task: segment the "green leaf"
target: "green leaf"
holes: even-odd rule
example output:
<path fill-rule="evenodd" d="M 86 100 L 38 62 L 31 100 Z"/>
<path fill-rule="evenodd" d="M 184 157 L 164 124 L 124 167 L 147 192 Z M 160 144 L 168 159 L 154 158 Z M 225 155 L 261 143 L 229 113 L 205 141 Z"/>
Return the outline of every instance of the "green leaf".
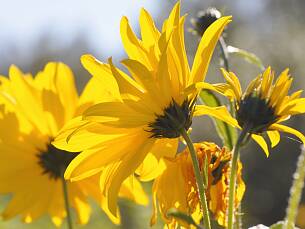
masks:
<path fill-rule="evenodd" d="M 191 216 L 190 216 L 178 211 L 177 209 L 173 208 L 168 210 L 167 215 L 183 221 L 187 223 L 188 225 L 192 225 L 196 227 L 198 229 L 203 229 L 198 225 L 196 223 Z"/>
<path fill-rule="evenodd" d="M 235 128 L 231 126 L 226 123 L 215 118 L 212 118 L 216 127 L 219 136 L 222 140 L 225 146 L 229 148 L 230 150 L 233 149 L 234 143 L 236 142 L 237 136 L 237 132 Z M 208 90 L 202 90 L 199 95 L 203 103 L 209 106 L 213 107 L 220 106 L 222 105 L 218 98 L 216 97 L 214 93 Z"/>
<path fill-rule="evenodd" d="M 261 70 L 265 70 L 265 68 L 262 62 L 259 57 L 258 58 L 255 54 L 242 49 L 231 46 L 227 46 L 227 50 L 229 54 L 236 54 L 240 56 L 244 59 L 250 63 L 255 65 L 259 67 Z"/>

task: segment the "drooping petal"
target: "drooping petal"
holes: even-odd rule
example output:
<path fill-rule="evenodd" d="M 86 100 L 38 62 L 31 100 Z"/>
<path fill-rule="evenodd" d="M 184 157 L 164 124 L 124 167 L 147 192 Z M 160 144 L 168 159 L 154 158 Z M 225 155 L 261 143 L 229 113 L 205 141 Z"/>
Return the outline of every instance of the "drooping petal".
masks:
<path fill-rule="evenodd" d="M 280 135 L 278 131 L 267 131 L 267 134 L 271 142 L 271 146 L 272 148 L 274 147 L 279 143 L 280 139 Z"/>
<path fill-rule="evenodd" d="M 144 159 L 147 154 L 152 146 L 155 140 L 151 139 L 145 141 L 141 145 L 140 143 L 137 150 L 133 152 L 127 153 L 122 160 L 108 166 L 107 172 L 103 171 L 101 178 L 100 184 L 102 189 L 103 189 L 108 201 L 108 206 L 111 213 L 115 216 L 117 215 L 117 201 L 118 195 L 122 182 L 129 176 L 134 173 L 136 169 Z"/>
<path fill-rule="evenodd" d="M 260 146 L 264 151 L 267 157 L 269 156 L 269 151 L 268 146 L 266 142 L 262 136 L 254 134 L 251 134 L 252 139 L 257 143 L 260 145 Z"/>
<path fill-rule="evenodd" d="M 154 179 L 155 178 L 163 172 L 165 168 L 165 164 L 163 160 L 161 159 L 164 157 L 170 158 L 174 158 L 177 152 L 178 144 L 178 140 L 176 139 L 158 139 L 146 157 L 143 162 L 139 167 L 136 172 L 140 177 L 139 177 L 141 181 L 149 181 Z"/>
<path fill-rule="evenodd" d="M 62 185 L 60 181 L 57 181 L 53 186 L 54 190 L 52 194 L 49 198 L 51 204 L 49 206 L 48 211 L 51 217 L 52 222 L 58 227 L 62 224 L 63 219 L 66 217 L 66 213 L 64 205 L 64 200 L 63 198 L 59 198 L 57 197 L 62 196 L 63 191 L 62 189 Z"/>
<path fill-rule="evenodd" d="M 78 223 L 83 225 L 88 223 L 90 216 L 91 212 L 91 208 L 87 201 L 87 199 L 86 195 L 78 184 L 74 182 L 70 183 L 69 182 L 68 185 L 69 196 L 71 205 L 75 210 L 77 215 L 77 219 Z M 98 185 L 98 184 L 99 183 L 95 184 Z"/>
<path fill-rule="evenodd" d="M 185 175 L 183 169 L 183 165 L 175 161 L 166 160 L 166 170 L 154 181 L 153 188 L 153 206 L 154 210 L 151 219 L 151 224 L 155 224 L 157 217 L 157 202 L 158 200 L 160 212 L 162 216 L 166 223 L 171 223 L 171 218 L 167 214 L 168 210 L 172 208 L 177 208 L 178 211 L 185 213 L 189 213 L 188 206 L 188 202 L 187 183 L 185 180 Z"/>
<path fill-rule="evenodd" d="M 301 114 L 305 113 L 305 98 L 300 98 L 291 101 L 287 103 L 284 110 L 279 111 L 281 115 L 292 115 Z"/>
<path fill-rule="evenodd" d="M 149 202 L 148 196 L 146 194 L 141 184 L 134 175 L 131 175 L 123 182 L 121 188 L 120 187 L 119 197 L 124 198 L 126 198 L 133 201 L 138 204 L 143 205 L 147 205 Z"/>
<path fill-rule="evenodd" d="M 120 136 L 113 136 L 113 138 L 107 141 L 101 141 L 95 148 L 85 150 L 80 154 L 74 158 L 74 160 L 70 163 L 65 172 L 65 178 L 68 179 L 74 180 L 74 181 L 83 179 L 99 172 L 103 169 L 103 167 L 114 162 L 114 161 L 119 160 L 124 157 L 124 155 L 132 153 L 136 150 L 137 144 L 134 144 L 134 142 L 139 142 L 143 141 L 148 138 L 147 135 L 149 134 L 142 134 L 142 132 L 138 130 L 137 132 L 133 133 L 129 133 L 128 131 L 124 134 Z"/>
<path fill-rule="evenodd" d="M 283 132 L 289 133 L 296 136 L 297 137 L 301 140 L 304 145 L 305 143 L 305 139 L 304 135 L 300 132 L 290 127 L 284 125 L 278 124 L 273 124 L 268 128 L 272 130 L 277 130 Z"/>

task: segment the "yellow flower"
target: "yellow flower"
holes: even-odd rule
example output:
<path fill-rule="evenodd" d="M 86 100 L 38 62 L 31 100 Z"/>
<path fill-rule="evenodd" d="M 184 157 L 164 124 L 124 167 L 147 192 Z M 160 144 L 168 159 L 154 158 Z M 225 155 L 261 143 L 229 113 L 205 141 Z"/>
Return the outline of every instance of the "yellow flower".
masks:
<path fill-rule="evenodd" d="M 184 43 L 184 24 L 185 16 L 180 17 L 180 4 L 176 3 L 169 17 L 164 23 L 161 32 L 156 28 L 150 15 L 143 9 L 140 15 L 141 40 L 137 38 L 130 26 L 127 18 L 123 17 L 121 21 L 121 35 L 124 46 L 129 58 L 121 62 L 129 70 L 131 77 L 115 67 L 110 58 L 108 64 L 100 62 L 90 55 L 84 55 L 81 59 L 83 66 L 94 76 L 99 77 L 113 92 L 108 101 L 91 107 L 84 112 L 82 117 L 75 120 L 65 127 L 54 143 L 57 147 L 70 151 L 83 151 L 72 162 L 66 170 L 65 177 L 72 180 L 79 180 L 92 175 L 101 170 L 107 171 L 101 178 L 101 186 L 104 196 L 108 199 L 109 209 L 115 216 L 117 211 L 116 206 L 118 190 L 125 179 L 136 171 L 142 180 L 150 180 L 157 176 L 164 168 L 164 164 L 161 159 L 164 156 L 173 157 L 176 153 L 180 128 L 188 129 L 191 124 L 196 91 L 192 84 L 203 81 L 205 77 L 212 54 L 218 39 L 225 26 L 230 22 L 231 17 L 220 18 L 207 29 L 200 42 L 191 70 L 188 63 Z M 100 124 L 106 127 L 99 128 Z"/>
<path fill-rule="evenodd" d="M 158 208 L 162 217 L 169 228 L 176 228 L 178 224 L 187 228 L 190 228 L 183 222 L 175 219 L 167 215 L 168 210 L 175 207 L 178 211 L 192 216 L 195 222 L 199 223 L 202 217 L 200 210 L 200 204 L 197 192 L 196 183 L 189 151 L 186 149 L 174 159 L 165 159 L 166 168 L 160 176 L 155 179 L 153 186 L 153 204 L 154 210 L 151 222 L 152 225 L 156 222 Z M 206 160 L 208 167 L 207 171 L 208 179 L 208 184 L 206 188 L 206 193 L 208 201 L 208 206 L 214 217 L 220 225 L 225 226 L 227 206 L 227 196 L 229 188 L 229 163 L 231 156 L 230 152 L 223 148 L 222 149 L 213 143 L 205 142 L 194 144 L 200 165 L 202 171 L 205 160 Z M 238 207 L 242 199 L 245 189 L 245 185 L 241 177 L 242 164 L 239 161 L 238 165 L 237 180 L 237 189 L 235 201 L 235 207 Z"/>
<path fill-rule="evenodd" d="M 295 135 L 305 144 L 305 138 L 303 134 L 293 128 L 280 124 L 282 122 L 287 120 L 293 115 L 301 114 L 305 112 L 305 98 L 300 98 L 302 90 L 297 91 L 290 95 L 288 93 L 293 80 L 290 76 L 287 69 L 282 72 L 274 84 L 273 85 L 274 73 L 269 66 L 264 72 L 256 77 L 248 86 L 245 92 L 243 93 L 237 76 L 232 72 L 228 72 L 222 68 L 222 70 L 226 83 L 215 84 L 210 89 L 215 90 L 228 97 L 235 104 L 236 120 L 227 112 L 223 112 L 223 116 L 219 116 L 217 117 L 236 127 L 241 128 L 246 128 L 252 137 L 262 148 L 268 157 L 269 153 L 269 150 L 264 138 L 260 135 L 266 131 L 271 143 L 271 147 L 275 146 L 279 143 L 280 139 L 279 131 L 289 133 Z M 200 115 L 200 105 L 195 112 L 196 115 Z"/>
<path fill-rule="evenodd" d="M 12 66 L 9 71 L 9 79 L 5 77 L 0 77 L 0 126 L 1 130 L 0 137 L 0 194 L 12 194 L 12 198 L 2 214 L 3 219 L 9 219 L 17 215 L 21 215 L 22 221 L 29 223 L 46 213 L 49 214 L 54 224 L 58 227 L 66 215 L 61 176 L 72 159 L 79 155 L 78 150 L 73 153 L 57 149 L 50 143 L 55 136 L 65 123 L 91 105 L 103 98 L 96 95 L 96 89 L 105 87 L 95 77 L 90 80 L 80 97 L 78 95 L 75 87 L 73 74 L 67 66 L 61 63 L 49 63 L 34 79 L 30 74 L 24 75 L 17 67 Z M 88 196 L 94 198 L 102 207 L 110 217 L 113 217 L 108 212 L 107 204 L 100 194 L 99 181 L 99 174 L 81 181 L 72 183 L 68 181 L 67 186 L 70 204 L 75 209 L 79 223 L 84 224 L 88 222 L 91 210 L 90 206 L 87 201 Z M 119 196 L 130 198 L 143 205 L 148 202 L 139 182 L 131 177 L 124 182 Z M 115 223 L 119 223 L 118 219 L 112 218 Z"/>

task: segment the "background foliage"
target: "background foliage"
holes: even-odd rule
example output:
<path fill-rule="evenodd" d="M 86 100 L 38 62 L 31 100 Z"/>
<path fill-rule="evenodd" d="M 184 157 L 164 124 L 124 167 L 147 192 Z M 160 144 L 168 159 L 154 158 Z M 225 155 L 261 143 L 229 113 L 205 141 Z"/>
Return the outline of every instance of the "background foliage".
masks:
<path fill-rule="evenodd" d="M 278 73 L 288 67 L 295 78 L 293 91 L 304 88 L 305 64 L 304 58 L 305 42 L 305 32 L 304 28 L 305 20 L 305 1 L 301 0 L 262 0 L 250 1 L 238 0 L 234 1 L 216 0 L 183 0 L 181 9 L 189 15 L 185 26 L 190 27 L 189 19 L 197 14 L 198 10 L 213 6 L 218 8 L 226 15 L 233 15 L 233 21 L 227 29 L 225 39 L 228 44 L 253 52 L 261 58 L 265 66 L 271 65 Z M 248 227 L 260 223 L 268 225 L 284 218 L 291 178 L 296 166 L 296 160 L 299 153 L 299 143 L 287 136 L 282 135 L 283 139 L 277 147 L 271 151 L 270 157 L 266 158 L 261 149 L 254 142 L 242 151 L 241 157 L 244 164 L 244 177 L 247 187 L 242 207 L 244 214 L 244 226 Z M 81 90 L 89 76 L 81 66 L 79 60 L 80 54 L 91 53 L 100 59 L 106 60 L 107 56 L 103 51 L 103 43 L 97 50 L 86 28 L 84 23 L 80 29 L 69 38 L 68 42 L 61 41 L 70 33 L 60 32 L 49 32 L 48 28 L 33 32 L 38 36 L 29 42 L 22 39 L 16 40 L 13 35 L 1 43 L 0 50 L 0 74 L 7 75 L 9 65 L 13 63 L 25 70 L 34 73 L 43 68 L 47 61 L 62 61 L 68 64 L 73 70 L 77 79 L 78 90 Z M 123 218 L 123 224 L 119 227 L 113 226 L 103 213 L 95 206 L 94 214 L 88 225 L 82 228 L 149 228 L 149 221 L 151 208 L 138 207 L 124 200 L 120 202 Z M 220 140 L 214 132 L 212 121 L 204 117 L 194 121 L 192 136 L 194 141 L 206 140 L 215 141 L 220 144 Z M 239 77 L 244 86 L 248 82 L 260 72 L 258 68 L 245 62 L 238 57 L 232 56 L 230 60 L 230 67 Z M 0 228 L 53 228 L 50 220 L 45 217 L 30 225 L 22 225 L 17 218 L 6 222 L 0 222 Z M 155 4 L 153 14 L 157 21 L 159 27 L 161 22 L 168 14 L 175 1 L 167 0 L 154 0 L 151 4 Z M 219 49 L 214 56 L 213 65 L 210 67 L 207 80 L 212 83 L 222 81 L 219 69 Z M 186 37 L 187 51 L 191 60 L 198 43 L 198 38 L 187 32 Z M 289 124 L 304 133 L 305 129 L 305 118 L 300 116 L 293 119 Z M 103 0 L 91 5 L 91 7 L 99 7 L 102 15 L 107 9 L 107 1 Z M 300 211 L 303 215 L 299 217 L 299 226 L 305 229 L 305 206 Z M 117 52 L 119 44 L 113 44 L 118 46 L 112 54 L 117 61 L 125 56 L 124 52 Z M 30 13 L 35 13 L 35 1 L 31 1 L 24 10 Z M 0 13 L 0 31 L 7 31 L 7 25 Z M 9 197 L 1 197 L 0 201 L 2 209 Z M 3 12 L 8 10 L 5 4 L 1 4 Z M 24 23 L 20 18 L 11 23 Z M 146 189 L 150 194 L 150 184 L 146 184 Z M 120 0 L 113 0 L 115 4 L 120 4 Z M 154 228 L 162 228 L 161 222 Z M 134 0 L 128 0 L 132 5 Z M 110 23 L 106 21 L 100 24 L 105 24 Z M 61 16 L 64 21 L 66 16 Z M 79 4 L 76 0 L 73 4 Z M 119 26 L 113 29 L 119 30 Z"/>

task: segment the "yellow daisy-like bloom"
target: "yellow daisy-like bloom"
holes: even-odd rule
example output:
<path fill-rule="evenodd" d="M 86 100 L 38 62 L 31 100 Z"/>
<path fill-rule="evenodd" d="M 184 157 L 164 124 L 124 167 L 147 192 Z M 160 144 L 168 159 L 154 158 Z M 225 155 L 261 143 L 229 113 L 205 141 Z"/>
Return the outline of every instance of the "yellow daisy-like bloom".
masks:
<path fill-rule="evenodd" d="M 21 215 L 23 222 L 30 223 L 45 213 L 49 214 L 54 224 L 58 227 L 66 215 L 63 193 L 63 173 L 71 160 L 77 156 L 79 152 L 72 153 L 57 149 L 50 143 L 63 125 L 69 120 L 80 113 L 89 106 L 104 99 L 103 89 L 104 85 L 95 77 L 90 80 L 80 97 L 78 95 L 75 87 L 73 74 L 67 66 L 61 63 L 50 63 L 34 78 L 28 74 L 23 74 L 17 67 L 12 66 L 9 71 L 9 78 L 0 77 L 0 126 L 1 130 L 0 137 L 0 194 L 12 194 L 12 198 L 2 214 L 3 219 L 9 219 L 17 215 Z M 85 224 L 89 220 L 91 209 L 87 201 L 88 196 L 94 198 L 102 207 L 115 223 L 119 223 L 119 219 L 113 217 L 108 212 L 107 204 L 100 194 L 99 183 L 99 174 L 77 182 L 67 182 L 68 195 L 71 206 L 75 209 L 79 224 Z M 141 204 L 147 204 L 148 200 L 138 181 L 131 177 L 124 182 L 120 191 L 120 196 L 130 198 Z M 102 90 L 97 95 L 96 90 Z"/>
<path fill-rule="evenodd" d="M 243 94 L 238 77 L 232 72 L 228 72 L 222 68 L 222 72 L 227 83 L 216 84 L 211 89 L 221 93 L 228 97 L 235 104 L 236 114 L 236 119 L 232 118 L 228 112 L 224 112 L 222 117 L 225 121 L 238 128 L 246 128 L 248 133 L 250 133 L 252 138 L 259 144 L 268 156 L 269 152 L 267 144 L 261 134 L 266 132 L 271 142 L 271 147 L 276 146 L 280 140 L 280 136 L 279 132 L 284 132 L 292 134 L 296 136 L 305 144 L 305 138 L 303 134 L 292 128 L 281 124 L 279 124 L 288 119 L 293 115 L 301 114 L 305 112 L 305 98 L 300 98 L 302 90 L 297 91 L 290 95 L 288 93 L 293 79 L 290 77 L 288 69 L 284 70 L 279 76 L 275 83 L 273 85 L 274 77 L 274 73 L 269 66 L 264 72 L 256 77 L 249 85 Z"/>
<path fill-rule="evenodd" d="M 161 32 L 156 28 L 152 19 L 148 12 L 142 8 L 140 16 L 141 40 L 137 38 L 130 26 L 127 18 L 123 17 L 121 21 L 121 35 L 124 46 L 129 58 L 121 62 L 129 70 L 131 77 L 115 67 L 110 58 L 108 64 L 100 62 L 90 55 L 84 55 L 81 59 L 82 64 L 92 75 L 100 78 L 114 92 L 111 96 L 112 102 L 101 103 L 91 107 L 84 112 L 82 118 L 78 118 L 65 127 L 62 132 L 55 140 L 54 145 L 62 149 L 70 151 L 83 151 L 72 162 L 66 170 L 65 177 L 72 180 L 79 180 L 92 175 L 101 170 L 106 171 L 101 178 L 101 187 L 104 195 L 108 200 L 109 209 L 115 217 L 117 213 L 116 205 L 118 191 L 124 179 L 136 171 L 142 180 L 150 180 L 157 176 L 164 168 L 164 163 L 160 159 L 164 156 L 173 157 L 176 153 L 178 141 L 180 134 L 179 130 L 183 128 L 187 130 L 191 124 L 196 91 L 192 84 L 203 81 L 205 77 L 212 54 L 219 37 L 224 28 L 230 21 L 232 17 L 224 17 L 219 19 L 206 30 L 199 45 L 192 68 L 189 68 L 184 42 L 184 26 L 185 16 L 180 17 L 180 4 L 176 3 L 169 17 L 164 23 Z M 98 128 L 101 124 L 108 127 L 108 129 Z"/>
<path fill-rule="evenodd" d="M 169 209 L 176 208 L 178 211 L 192 216 L 195 222 L 199 223 L 202 217 L 202 214 L 200 210 L 200 203 L 197 192 L 197 188 L 191 158 L 187 148 L 174 159 L 165 159 L 166 168 L 160 176 L 155 179 L 153 186 L 153 198 L 154 210 L 151 222 L 153 225 L 156 221 L 158 208 L 162 217 L 169 228 L 177 228 L 178 224 L 183 227 L 189 228 L 191 227 L 184 222 L 168 216 L 167 213 Z M 222 149 L 213 143 L 205 142 L 200 143 L 195 143 L 194 145 L 200 165 L 200 169 L 203 170 L 203 166 L 206 159 L 207 166 L 208 184 L 206 188 L 206 192 L 209 208 L 217 222 L 222 226 L 226 226 L 227 196 L 229 188 L 229 162 L 231 157 L 231 153 L 227 149 L 223 148 Z M 239 161 L 238 165 L 237 180 L 237 189 L 235 201 L 235 207 L 238 207 L 242 199 L 245 189 L 245 185 L 241 177 L 242 165 Z"/>

